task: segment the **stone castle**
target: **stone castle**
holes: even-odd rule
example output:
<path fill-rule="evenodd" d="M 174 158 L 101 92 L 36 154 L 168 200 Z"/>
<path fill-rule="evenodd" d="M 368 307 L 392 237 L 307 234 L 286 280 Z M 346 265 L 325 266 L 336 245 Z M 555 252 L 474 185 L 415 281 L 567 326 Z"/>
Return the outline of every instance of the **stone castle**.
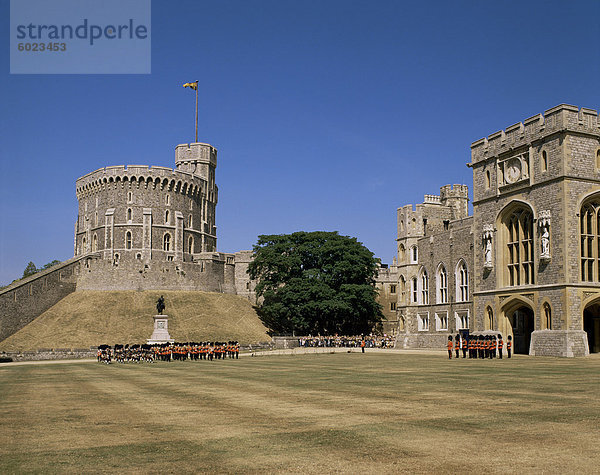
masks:
<path fill-rule="evenodd" d="M 253 251 L 230 253 L 217 252 L 217 232 L 215 222 L 218 188 L 215 182 L 217 150 L 210 145 L 202 143 L 177 145 L 175 152 L 175 168 L 133 165 L 104 167 L 76 180 L 76 194 L 78 201 L 78 216 L 75 224 L 74 257 L 52 268 L 16 282 L 0 291 L 0 341 L 19 330 L 71 292 L 78 290 L 191 290 L 237 294 L 255 302 L 254 282 L 250 281 L 247 271 Z"/>
<path fill-rule="evenodd" d="M 460 332 L 512 335 L 516 354 L 578 356 L 600 351 L 600 122 L 596 111 L 562 104 L 471 144 L 473 180 L 473 214 L 469 216 L 469 195 L 467 185 L 442 186 L 439 195 L 426 195 L 422 204 L 402 206 L 397 212 L 397 256 L 391 266 L 382 265 L 376 282 L 385 314 L 384 331 L 396 334 L 398 348 L 444 348 L 448 335 Z M 254 285 L 246 273 L 253 252 L 218 253 L 215 220 L 218 191 L 215 181 L 217 150 L 209 144 L 193 143 L 175 147 L 175 169 L 134 165 L 101 168 L 77 180 L 78 215 L 75 227 L 74 257 L 54 267 L 14 283 L 0 291 L 0 341 L 20 329 L 74 290 L 198 290 L 236 294 L 255 300 Z"/>
<path fill-rule="evenodd" d="M 196 290 L 231 293 L 251 297 L 253 289 L 246 272 L 252 252 L 244 251 L 233 254 L 217 252 L 217 232 L 215 222 L 218 188 L 215 182 L 215 172 L 217 164 L 217 150 L 209 144 L 193 143 L 176 146 L 175 152 L 175 168 L 139 166 L 122 166 L 102 168 L 79 178 L 76 183 L 76 192 L 79 204 L 78 216 L 75 228 L 74 256 L 86 255 L 83 269 L 78 278 L 77 288 L 88 290 L 145 290 L 149 289 Z"/>
<path fill-rule="evenodd" d="M 377 284 L 386 316 L 397 328 L 397 347 L 443 347 L 449 334 L 461 332 L 502 334 L 513 338 L 515 352 L 536 355 L 581 356 L 600 351 L 600 124 L 597 111 L 563 104 L 472 143 L 470 166 L 473 172 L 473 214 L 468 216 L 468 190 L 465 185 L 443 186 L 439 195 L 426 195 L 423 204 L 400 207 L 397 214 L 397 257 L 391 266 L 383 266 Z"/>

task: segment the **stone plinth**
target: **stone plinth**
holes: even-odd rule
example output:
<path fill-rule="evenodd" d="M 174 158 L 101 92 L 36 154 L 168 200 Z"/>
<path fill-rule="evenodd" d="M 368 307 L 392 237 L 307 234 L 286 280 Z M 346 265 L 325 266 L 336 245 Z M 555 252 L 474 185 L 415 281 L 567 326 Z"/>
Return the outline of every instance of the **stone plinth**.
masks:
<path fill-rule="evenodd" d="M 175 341 L 171 338 L 168 331 L 168 315 L 154 315 L 154 330 L 151 336 L 147 341 L 148 344 L 154 344 L 171 343 Z"/>
<path fill-rule="evenodd" d="M 576 357 L 589 356 L 589 351 L 587 333 L 581 330 L 538 330 L 531 333 L 531 337 L 530 350 L 529 354 L 532 356 L 547 356 Z"/>

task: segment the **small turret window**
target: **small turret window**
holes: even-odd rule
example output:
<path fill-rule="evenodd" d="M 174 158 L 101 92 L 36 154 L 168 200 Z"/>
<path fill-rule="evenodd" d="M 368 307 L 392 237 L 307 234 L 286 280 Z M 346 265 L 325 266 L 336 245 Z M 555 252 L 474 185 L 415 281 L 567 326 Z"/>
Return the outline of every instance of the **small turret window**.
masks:
<path fill-rule="evenodd" d="M 541 166 L 541 168 L 542 172 L 546 172 L 548 169 L 548 162 L 547 153 L 544 149 L 544 151 L 542 151 Z"/>

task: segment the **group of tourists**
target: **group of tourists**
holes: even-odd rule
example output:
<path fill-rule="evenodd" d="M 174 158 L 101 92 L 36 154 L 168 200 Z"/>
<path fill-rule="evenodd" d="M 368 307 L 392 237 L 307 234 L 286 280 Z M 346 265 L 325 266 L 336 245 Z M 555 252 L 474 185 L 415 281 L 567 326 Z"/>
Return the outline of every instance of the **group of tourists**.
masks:
<path fill-rule="evenodd" d="M 395 343 L 395 337 L 385 334 L 382 336 L 371 335 L 367 336 L 358 335 L 360 336 L 315 336 L 299 337 L 298 342 L 300 347 L 313 347 L 317 348 L 321 347 L 352 348 L 393 348 Z"/>
<path fill-rule="evenodd" d="M 117 344 L 112 347 L 108 345 L 98 346 L 97 355 L 98 362 L 109 364 L 114 360 L 119 363 L 136 362 L 134 363 L 162 361 L 166 362 L 192 360 L 192 361 L 222 359 L 239 359 L 240 342 L 234 341 L 226 342 L 205 342 L 167 343 L 159 344 L 125 345 Z"/>
<path fill-rule="evenodd" d="M 461 337 L 458 333 L 453 340 L 451 334 L 448 338 L 447 346 L 449 359 L 452 359 L 454 350 L 457 360 L 462 352 L 462 357 L 467 359 L 467 353 L 469 358 L 474 359 L 498 358 L 502 360 L 503 356 L 504 342 L 501 334 L 483 335 L 472 335 Z M 506 342 L 507 357 L 511 359 L 512 345 L 512 337 L 509 335 Z"/>

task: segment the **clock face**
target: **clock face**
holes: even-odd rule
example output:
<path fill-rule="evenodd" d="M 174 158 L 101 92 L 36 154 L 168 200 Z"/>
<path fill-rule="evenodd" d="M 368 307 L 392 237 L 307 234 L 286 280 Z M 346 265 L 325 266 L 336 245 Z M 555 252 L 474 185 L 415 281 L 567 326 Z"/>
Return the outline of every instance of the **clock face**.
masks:
<path fill-rule="evenodd" d="M 506 167 L 506 171 L 505 173 L 507 183 L 514 183 L 520 178 L 521 174 L 521 161 L 517 158 L 513 158 L 507 162 Z"/>

